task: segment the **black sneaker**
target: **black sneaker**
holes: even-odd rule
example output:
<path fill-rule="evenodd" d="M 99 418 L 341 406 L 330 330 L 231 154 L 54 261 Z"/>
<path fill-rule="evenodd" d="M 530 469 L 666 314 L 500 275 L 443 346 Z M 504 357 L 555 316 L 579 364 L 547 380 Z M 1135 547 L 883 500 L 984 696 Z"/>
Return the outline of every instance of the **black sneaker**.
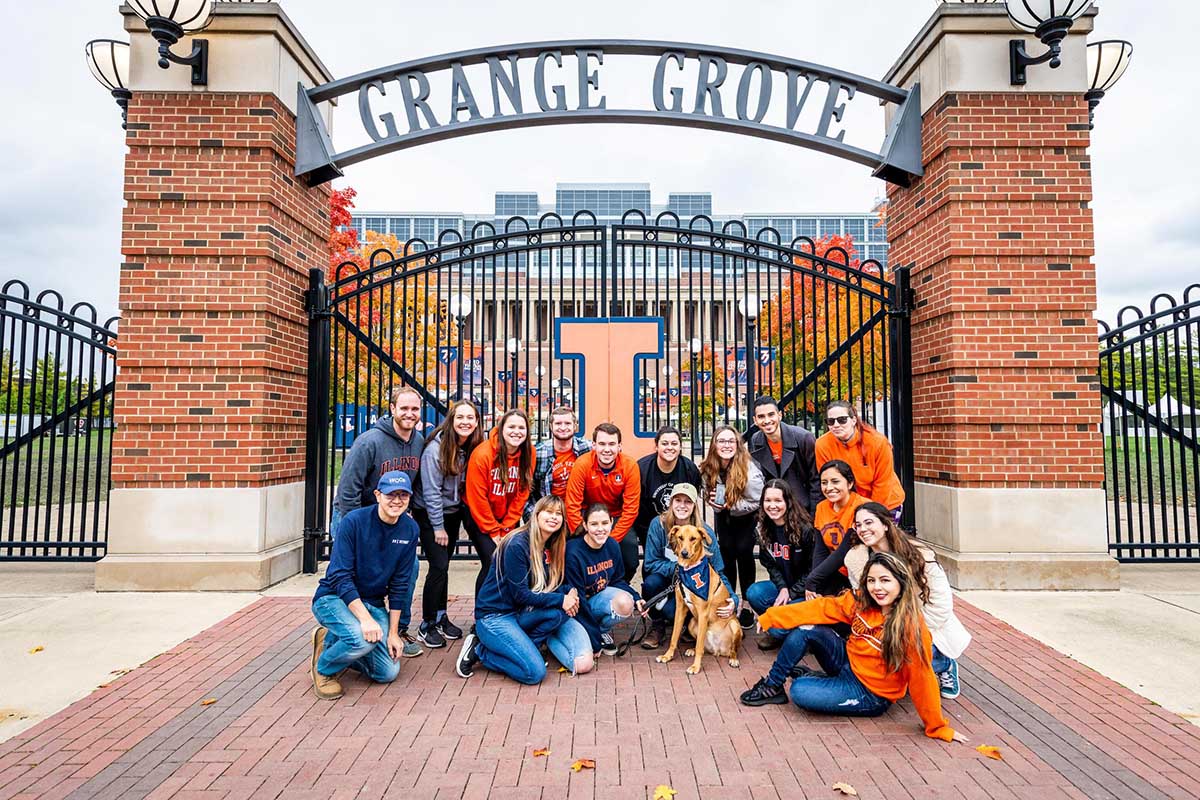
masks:
<path fill-rule="evenodd" d="M 436 624 L 439 631 L 446 640 L 460 640 L 464 635 L 462 629 L 457 626 L 447 617 L 443 616 Z"/>
<path fill-rule="evenodd" d="M 424 620 L 420 625 L 418 631 L 418 636 L 425 645 L 431 648 L 441 648 L 446 646 L 446 640 L 440 631 L 438 625 Z"/>
<path fill-rule="evenodd" d="M 615 656 L 619 649 L 610 633 L 605 632 L 601 634 L 601 652 L 606 655 Z"/>
<path fill-rule="evenodd" d="M 756 616 L 752 609 L 748 607 L 743 607 L 738 613 L 738 621 L 743 630 L 755 628 Z"/>
<path fill-rule="evenodd" d="M 760 706 L 768 704 L 788 704 L 788 699 L 783 686 L 775 686 L 767 683 L 767 679 L 763 677 L 755 685 L 740 696 L 740 703 L 749 706 Z"/>
<path fill-rule="evenodd" d="M 463 678 L 470 678 L 473 674 L 474 668 L 478 663 L 477 649 L 478 640 L 474 632 L 466 634 L 460 652 L 456 661 L 456 673 Z"/>

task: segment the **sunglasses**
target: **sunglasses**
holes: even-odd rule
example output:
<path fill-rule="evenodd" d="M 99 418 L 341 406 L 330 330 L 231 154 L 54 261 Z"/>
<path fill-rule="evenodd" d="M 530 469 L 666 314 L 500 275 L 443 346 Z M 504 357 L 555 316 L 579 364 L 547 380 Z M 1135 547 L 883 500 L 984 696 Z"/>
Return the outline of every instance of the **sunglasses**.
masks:
<path fill-rule="evenodd" d="M 846 414 L 842 416 L 836 416 L 828 417 L 826 420 L 828 426 L 839 425 L 844 425 L 852 418 Z"/>

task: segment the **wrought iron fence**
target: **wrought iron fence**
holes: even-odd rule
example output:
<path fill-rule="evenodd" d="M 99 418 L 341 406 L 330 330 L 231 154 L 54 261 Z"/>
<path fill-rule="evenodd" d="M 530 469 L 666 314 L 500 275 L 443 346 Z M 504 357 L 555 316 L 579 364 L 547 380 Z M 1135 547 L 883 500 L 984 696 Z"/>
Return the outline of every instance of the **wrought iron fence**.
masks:
<path fill-rule="evenodd" d="M 1148 313 L 1130 305 L 1119 312 L 1115 324 L 1100 323 L 1100 369 L 1110 552 L 1121 561 L 1200 561 L 1200 409 L 1200 283 L 1187 287 L 1180 302 L 1165 293 L 1152 298 Z"/>
<path fill-rule="evenodd" d="M 580 385 L 577 359 L 556 357 L 557 321 L 568 318 L 655 317 L 663 320 L 664 356 L 640 358 L 635 378 L 636 428 L 648 432 L 668 423 L 679 427 L 697 455 L 717 421 L 748 427 L 750 404 L 757 393 L 775 394 L 787 419 L 821 434 L 823 405 L 845 397 L 861 404 L 864 417 L 894 440 L 898 470 L 911 492 L 907 310 L 907 270 L 888 275 L 877 261 L 858 261 L 837 247 L 818 256 L 815 242 L 803 236 L 785 244 L 770 227 L 751 237 L 740 221 L 718 225 L 704 215 L 685 222 L 668 212 L 651 221 L 641 211 L 630 211 L 609 227 L 584 210 L 568 221 L 549 213 L 534 225 L 518 216 L 499 228 L 483 221 L 465 239 L 456 231 L 443 231 L 433 245 L 417 238 L 399 245 L 403 252 L 376 251 L 366 263 L 341 265 L 328 283 L 320 270 L 312 270 L 307 306 L 311 317 L 306 537 L 322 540 L 342 462 L 356 435 L 387 411 L 383 399 L 393 385 L 413 385 L 425 400 L 427 432 L 442 417 L 449 397 L 467 396 L 480 405 L 486 429 L 509 407 L 518 406 L 530 413 L 532 438 L 547 438 L 551 411 L 556 405 L 578 406 Z"/>
<path fill-rule="evenodd" d="M 81 302 L 67 309 L 61 294 L 48 289 L 33 297 L 27 284 L 16 280 L 7 282 L 0 291 L 0 422 L 3 432 L 0 454 L 0 494 L 4 498 L 0 518 L 0 560 L 97 560 L 105 554 L 108 521 L 107 508 L 113 420 L 116 344 L 115 317 L 101 323 L 93 306 Z"/>

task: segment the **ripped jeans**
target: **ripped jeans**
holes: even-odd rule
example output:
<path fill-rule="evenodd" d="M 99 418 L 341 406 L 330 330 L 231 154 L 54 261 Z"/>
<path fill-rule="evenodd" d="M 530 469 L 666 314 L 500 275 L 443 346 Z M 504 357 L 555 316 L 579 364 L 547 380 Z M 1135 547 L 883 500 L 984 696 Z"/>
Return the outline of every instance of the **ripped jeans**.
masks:
<path fill-rule="evenodd" d="M 789 630 L 768 676 L 768 683 L 781 687 L 791 668 L 800 662 L 810 649 L 827 676 L 806 676 L 794 679 L 789 689 L 789 697 L 797 706 L 814 712 L 846 716 L 874 717 L 885 713 L 892 703 L 870 692 L 853 673 L 847 654 L 845 641 L 829 625 L 812 625 Z"/>

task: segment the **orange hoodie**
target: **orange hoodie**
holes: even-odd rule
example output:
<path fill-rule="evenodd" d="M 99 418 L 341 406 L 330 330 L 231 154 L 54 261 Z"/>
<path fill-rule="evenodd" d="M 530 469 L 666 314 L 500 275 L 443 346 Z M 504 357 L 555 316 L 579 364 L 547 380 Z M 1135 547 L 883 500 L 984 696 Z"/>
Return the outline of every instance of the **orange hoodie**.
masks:
<path fill-rule="evenodd" d="M 816 440 L 815 456 L 818 467 L 831 460 L 842 460 L 850 465 L 855 477 L 855 491 L 866 498 L 880 503 L 889 509 L 895 509 L 905 501 L 905 493 L 894 468 L 892 446 L 885 436 L 874 430 L 866 431 L 860 427 L 850 442 L 843 444 L 829 431 Z"/>
<path fill-rule="evenodd" d="M 904 667 L 898 672 L 890 672 L 882 654 L 883 615 L 877 607 L 859 611 L 856 599 L 851 592 L 844 592 L 836 597 L 824 597 L 805 602 L 771 607 L 759 617 L 759 624 L 763 630 L 771 628 L 791 629 L 803 625 L 845 623 L 851 624 L 851 634 L 845 646 L 852 671 L 864 687 L 876 695 L 894 702 L 910 693 L 914 705 L 925 726 L 925 734 L 931 738 L 952 741 L 954 732 L 942 713 L 939 684 L 930 666 L 932 642 L 923 617 L 918 615 L 921 650 L 911 647 Z"/>
<path fill-rule="evenodd" d="M 576 460 L 567 484 L 565 501 L 568 530 L 574 532 L 582 524 L 584 511 L 591 505 L 597 503 L 605 505 L 613 517 L 613 529 L 611 536 L 620 542 L 631 529 L 638 514 L 641 490 L 639 469 L 635 460 L 628 456 L 618 453 L 616 463 L 612 469 L 606 473 L 600 468 L 594 451 L 583 454 Z"/>
<path fill-rule="evenodd" d="M 530 492 L 528 488 L 520 490 L 519 471 L 519 453 L 510 456 L 504 469 L 493 466 L 500 445 L 498 427 L 485 442 L 476 447 L 469 461 L 465 482 L 466 504 L 473 519 L 483 533 L 494 538 L 503 536 L 519 525 Z"/>
<path fill-rule="evenodd" d="M 835 550 L 842 541 L 846 534 L 854 528 L 855 510 L 860 506 L 868 502 L 868 498 L 851 491 L 848 501 L 839 512 L 834 510 L 830 501 L 826 499 L 819 502 L 816 508 L 814 516 L 814 526 L 820 532 L 827 547 L 831 553 Z"/>

